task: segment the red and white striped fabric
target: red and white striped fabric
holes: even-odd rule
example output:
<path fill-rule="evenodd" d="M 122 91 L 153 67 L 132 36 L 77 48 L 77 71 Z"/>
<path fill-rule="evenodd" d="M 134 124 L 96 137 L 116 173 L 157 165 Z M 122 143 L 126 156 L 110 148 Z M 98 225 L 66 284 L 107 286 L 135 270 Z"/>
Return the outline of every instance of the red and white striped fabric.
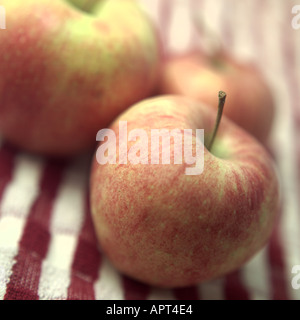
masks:
<path fill-rule="evenodd" d="M 88 181 L 90 156 L 83 156 L 68 162 L 56 162 L 18 151 L 3 140 L 0 151 L 0 299 L 87 299 L 91 300 L 114 299 L 260 299 L 272 300 L 277 299 L 295 300 L 300 298 L 300 290 L 294 289 L 291 282 L 294 275 L 291 271 L 294 265 L 300 265 L 300 169 L 300 31 L 292 27 L 292 8 L 298 1 L 284 0 L 140 0 L 159 28 L 166 48 L 169 52 L 186 50 L 200 43 L 191 16 L 198 16 L 223 41 L 223 45 L 236 57 L 256 63 L 264 74 L 274 94 L 277 110 L 277 115 L 271 142 L 271 149 L 278 166 L 282 190 L 282 205 L 278 223 L 267 246 L 241 269 L 226 276 L 194 287 L 172 290 L 157 289 L 136 282 L 118 273 L 98 249 L 90 216 L 88 198 Z"/>

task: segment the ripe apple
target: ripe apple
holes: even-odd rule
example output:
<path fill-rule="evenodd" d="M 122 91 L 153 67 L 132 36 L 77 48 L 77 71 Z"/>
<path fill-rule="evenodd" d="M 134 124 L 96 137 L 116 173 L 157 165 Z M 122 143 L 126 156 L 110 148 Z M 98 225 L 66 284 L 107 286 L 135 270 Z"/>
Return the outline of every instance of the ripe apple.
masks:
<path fill-rule="evenodd" d="M 277 212 L 279 187 L 277 173 L 272 159 L 264 147 L 252 136 L 225 116 L 223 116 L 217 135 L 213 129 L 216 116 L 216 110 L 188 97 L 171 95 L 148 98 L 136 104 L 117 117 L 108 130 L 115 133 L 116 139 L 108 139 L 103 134 L 96 155 L 104 144 L 106 151 L 102 150 L 103 165 L 96 156 L 92 164 L 90 180 L 90 196 L 92 215 L 97 236 L 102 250 L 116 267 L 123 273 L 138 280 L 155 286 L 169 288 L 193 285 L 225 274 L 239 267 L 254 255 L 269 239 Z M 209 150 L 202 145 L 204 150 L 204 168 L 201 174 L 191 175 L 186 174 L 187 162 L 175 163 L 175 139 L 170 140 L 170 164 L 153 164 L 151 151 L 150 142 L 146 151 L 150 150 L 147 160 L 142 136 L 134 136 L 129 133 L 144 131 L 150 140 L 153 129 L 183 130 L 193 128 L 194 146 L 196 142 L 195 131 L 198 127 L 204 129 L 205 145 L 211 146 Z M 127 123 L 127 136 L 120 136 L 120 123 Z M 133 163 L 128 159 L 133 150 L 141 161 Z M 128 162 L 124 161 L 124 137 L 127 141 Z M 163 139 L 161 140 L 158 148 L 161 158 L 163 154 Z M 116 150 L 116 161 L 112 161 L 113 157 L 111 150 Z M 215 139 L 211 145 L 213 135 Z"/>
<path fill-rule="evenodd" d="M 34 152 L 55 156 L 69 156 L 86 150 L 95 146 L 95 136 L 100 127 L 105 127 L 121 112 L 132 104 L 150 95 L 157 83 L 161 59 L 161 45 L 156 28 L 135 0 L 104 0 L 100 1 L 64 0 L 25 0 L 4 0 L 0 3 L 5 7 L 7 28 L 0 33 L 0 131 L 5 138 L 21 147 Z"/>
<path fill-rule="evenodd" d="M 160 94 L 179 94 L 189 96 L 205 103 L 211 107 L 215 108 L 215 93 L 221 89 L 227 93 L 228 97 L 224 114 L 232 120 L 250 133 L 264 144 L 267 143 L 272 127 L 275 111 L 274 104 L 271 92 L 260 70 L 252 64 L 239 61 L 231 56 L 222 49 L 212 54 L 206 54 L 199 50 L 178 55 L 171 56 L 167 58 L 162 69 L 162 74 L 160 78 L 159 91 Z"/>

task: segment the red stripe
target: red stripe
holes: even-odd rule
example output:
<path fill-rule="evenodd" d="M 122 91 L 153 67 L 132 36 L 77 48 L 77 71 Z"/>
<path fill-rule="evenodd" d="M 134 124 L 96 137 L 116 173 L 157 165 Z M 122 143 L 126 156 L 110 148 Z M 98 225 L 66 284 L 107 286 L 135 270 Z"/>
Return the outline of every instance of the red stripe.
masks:
<path fill-rule="evenodd" d="M 200 296 L 199 294 L 196 286 L 192 286 L 188 287 L 182 288 L 177 288 L 173 290 L 175 298 L 178 300 L 200 300 Z"/>
<path fill-rule="evenodd" d="M 222 4 L 222 11 L 221 15 L 222 19 L 222 22 L 220 26 L 222 32 L 221 37 L 222 45 L 230 51 L 232 51 L 231 48 L 233 48 L 234 44 L 234 30 L 236 30 L 237 26 L 233 26 L 232 23 L 232 17 L 235 13 L 233 12 L 234 8 L 234 4 L 230 1 L 223 1 Z"/>
<path fill-rule="evenodd" d="M 268 258 L 270 266 L 270 272 L 271 294 L 271 300 L 289 300 L 288 290 L 287 286 L 288 282 L 285 276 L 286 272 L 286 268 L 284 260 L 283 248 L 282 247 L 280 233 L 280 216 L 279 216 L 270 241 L 268 245 Z"/>
<path fill-rule="evenodd" d="M 0 149 L 0 202 L 1 202 L 3 195 L 5 189 L 9 182 L 12 180 L 14 167 L 15 163 L 14 164 L 14 159 L 16 155 L 16 150 L 8 144 L 4 142 Z M 1 213 L 0 211 L 0 215 L 1 217 Z"/>
<path fill-rule="evenodd" d="M 249 300 L 249 294 L 241 279 L 240 269 L 235 271 L 225 276 L 224 292 L 225 296 L 225 300 Z"/>
<path fill-rule="evenodd" d="M 37 292 L 39 281 L 39 277 L 41 266 L 41 258 L 33 253 L 29 252 L 25 248 L 20 248 L 16 261 L 16 263 L 13 268 L 13 272 L 9 282 L 7 286 L 6 293 L 3 300 L 37 300 L 38 298 Z"/>
<path fill-rule="evenodd" d="M 271 292 L 271 300 L 288 300 L 288 294 L 287 283 L 284 258 L 285 254 L 282 245 L 282 241 L 280 233 L 280 220 L 283 213 L 281 208 L 280 208 L 273 232 L 268 244 L 267 249 L 268 255 L 269 269 Z M 276 158 L 274 152 L 272 155 L 276 164 Z M 282 203 L 286 200 L 282 199 Z"/>
<path fill-rule="evenodd" d="M 265 55 L 267 51 L 265 45 L 264 47 L 265 40 L 262 33 L 263 24 L 262 23 L 264 19 L 268 14 L 269 11 L 270 13 L 270 9 L 267 4 L 268 4 L 266 0 L 256 1 L 255 12 L 255 19 L 252 20 L 251 30 L 252 30 L 251 34 L 254 39 L 255 47 L 255 53 L 256 63 L 260 65 L 260 66 L 264 66 L 268 61 L 269 57 Z"/>
<path fill-rule="evenodd" d="M 148 296 L 150 293 L 150 287 L 147 285 L 134 280 L 126 276 L 122 276 L 123 287 L 124 291 L 124 296 L 125 300 L 146 300 Z"/>
<path fill-rule="evenodd" d="M 203 6 L 203 0 L 191 0 L 190 3 L 190 11 L 192 30 L 191 38 L 191 42 L 189 48 L 190 51 L 199 50 L 203 50 L 202 46 L 204 42 L 200 42 L 201 46 L 199 46 L 199 42 L 202 38 L 206 36 L 205 33 L 205 26 L 202 24 L 205 22 L 200 20 L 205 18 L 201 17 L 201 15 L 204 9 Z"/>
<path fill-rule="evenodd" d="M 92 279 L 87 279 L 83 277 L 79 274 L 73 273 L 71 277 L 71 284 L 69 288 L 68 289 L 68 300 L 95 300 L 95 298 L 93 286 L 93 281 L 90 280 Z"/>
<path fill-rule="evenodd" d="M 76 248 L 72 265 L 71 282 L 68 291 L 68 300 L 95 300 L 94 284 L 98 277 L 98 273 L 101 262 L 101 254 L 99 250 L 97 241 L 92 221 L 89 203 L 89 198 L 87 194 L 84 222 L 78 239 L 77 249 Z"/>
<path fill-rule="evenodd" d="M 283 213 L 281 207 L 278 214 L 277 221 L 275 222 L 275 226 L 267 247 L 269 267 L 270 282 L 271 290 L 271 300 L 288 300 L 288 292 L 286 274 L 286 268 L 284 259 L 285 255 L 282 244 L 282 240 L 280 232 L 280 220 Z M 276 164 L 276 159 L 273 153 L 274 160 Z M 283 197 L 282 204 L 285 200 Z"/>
<path fill-rule="evenodd" d="M 4 299 L 7 300 L 15 299 L 19 300 L 23 299 L 28 300 L 38 299 L 38 288 L 42 262 L 46 255 L 50 239 L 49 226 L 54 200 L 57 194 L 58 188 L 61 181 L 64 165 L 57 163 L 51 163 L 45 167 L 40 184 L 40 195 L 34 203 L 28 216 L 22 237 L 19 246 L 19 251 L 16 257 L 16 262 L 13 267 L 12 275 L 8 284 Z"/>
<path fill-rule="evenodd" d="M 168 38 L 170 31 L 170 27 L 172 12 L 173 6 L 170 0 L 165 0 L 160 2 L 159 5 L 159 15 L 160 29 L 163 49 L 166 50 L 166 47 L 168 42 Z"/>

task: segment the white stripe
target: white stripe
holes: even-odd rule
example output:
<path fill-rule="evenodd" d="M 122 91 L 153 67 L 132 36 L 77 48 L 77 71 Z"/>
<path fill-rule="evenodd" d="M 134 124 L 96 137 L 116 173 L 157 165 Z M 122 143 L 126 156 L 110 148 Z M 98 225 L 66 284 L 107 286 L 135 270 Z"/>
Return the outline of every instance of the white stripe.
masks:
<path fill-rule="evenodd" d="M 18 155 L 15 160 L 15 167 L 12 181 L 11 182 L 5 191 L 1 204 L 0 211 L 0 221 L 7 216 L 12 216 L 25 219 L 26 218 L 32 203 L 36 196 L 38 192 L 40 175 L 43 167 L 43 162 L 38 158 L 32 157 L 28 155 Z"/>
<path fill-rule="evenodd" d="M 267 249 L 264 248 L 258 252 L 241 270 L 241 278 L 246 287 L 250 297 L 248 298 L 251 300 L 269 300 L 271 291 L 270 286 L 270 275 L 268 265 Z"/>
<path fill-rule="evenodd" d="M 159 14 L 160 10 L 161 0 L 150 0 L 152 1 L 146 0 L 140 0 L 138 1 L 142 7 L 146 12 L 150 18 L 155 24 L 158 29 L 160 26 Z"/>
<path fill-rule="evenodd" d="M 190 10 L 186 4 L 186 0 L 175 0 L 172 2 L 173 8 L 172 15 L 170 19 L 170 27 L 167 42 L 167 47 L 166 45 L 167 50 L 173 53 L 178 53 L 185 52 L 189 48 L 192 32 L 192 26 L 190 16 Z"/>
<path fill-rule="evenodd" d="M 198 9 L 197 11 L 193 13 L 195 17 L 199 22 L 195 22 L 195 27 L 200 22 L 200 32 L 199 37 L 201 50 L 202 50 L 208 54 L 213 54 L 217 49 L 218 51 L 223 44 L 223 41 L 221 37 L 221 11 L 222 7 L 221 2 L 223 0 L 210 1 L 207 0 L 202 2 L 202 10 Z"/>
<path fill-rule="evenodd" d="M 87 174 L 87 163 L 83 158 L 75 161 L 73 165 L 69 167 L 66 173 L 55 202 L 51 219 L 51 227 L 50 225 L 51 238 L 47 255 L 43 262 L 38 292 L 40 300 L 54 300 L 59 299 L 63 300 L 67 298 L 67 291 L 70 284 L 70 270 L 78 239 L 78 235 L 83 221 L 85 204 L 85 194 Z"/>
<path fill-rule="evenodd" d="M 293 117 L 291 111 L 291 98 L 289 95 L 288 81 L 284 78 L 283 62 L 283 58 L 281 55 L 276 65 L 276 73 L 273 78 L 277 85 L 275 93 L 275 100 L 278 104 L 278 112 L 276 124 L 274 132 L 274 146 L 279 164 L 279 169 L 281 181 L 281 185 L 284 197 L 282 219 L 280 225 L 280 235 L 282 240 L 283 248 L 285 255 L 287 286 L 292 299 L 300 299 L 300 290 L 294 290 L 291 285 L 290 281 L 292 277 L 291 270 L 293 265 L 300 264 L 299 235 L 300 234 L 299 205 L 297 191 L 297 183 L 295 179 L 297 175 L 297 166 L 294 147 L 296 144 Z M 285 27 L 288 21 L 282 21 L 282 12 L 285 13 L 286 7 L 284 2 L 279 2 L 275 7 L 272 0 L 268 6 L 276 8 L 277 23 L 270 26 L 269 33 L 272 26 L 272 34 L 277 34 L 282 37 L 283 24 Z M 283 44 L 280 37 L 274 37 L 276 40 L 276 45 L 269 52 L 270 57 L 276 55 L 276 52 L 282 53 L 282 48 Z"/>
<path fill-rule="evenodd" d="M 232 51 L 237 59 L 246 61 L 251 60 L 256 57 L 256 53 L 254 50 L 255 47 L 253 34 L 252 27 L 253 20 L 255 20 L 258 13 L 254 11 L 256 3 L 257 2 L 252 0 L 248 0 L 240 1 L 239 0 L 234 2 L 235 11 L 232 15 L 233 20 L 231 25 L 234 30 L 233 34 L 234 38 Z"/>
<path fill-rule="evenodd" d="M 124 294 L 122 284 L 122 279 L 120 274 L 111 264 L 105 256 L 103 256 L 103 260 L 99 269 L 99 275 L 98 279 L 95 283 L 94 287 L 95 293 L 95 300 L 124 300 Z"/>
<path fill-rule="evenodd" d="M 17 248 L 0 248 L 0 300 L 3 300 L 4 296 L 5 296 L 7 284 L 9 283 L 9 280 L 12 273 L 12 269 L 15 262 L 14 257 L 16 256 L 17 252 Z"/>
<path fill-rule="evenodd" d="M 15 158 L 16 165 L 12 181 L 8 186 L 4 193 L 0 208 L 1 212 L 0 219 L 0 301 L 4 298 L 7 284 L 11 275 L 15 257 L 18 251 L 18 244 L 21 237 L 26 222 L 27 216 L 34 201 L 38 195 L 40 175 L 42 170 L 43 163 L 37 158 L 24 155 L 20 155 Z"/>
<path fill-rule="evenodd" d="M 298 89 L 300 86 L 300 29 L 296 30 L 295 29 L 292 33 L 293 37 L 293 41 L 295 48 L 295 56 L 296 60 L 295 71 L 296 79 L 297 77 Z M 300 113 L 300 110 L 299 111 Z"/>
<path fill-rule="evenodd" d="M 283 213 L 281 223 L 281 236 L 284 247 L 284 251 L 286 254 L 287 280 L 291 279 L 291 271 L 293 266 L 300 264 L 299 236 L 300 232 L 299 228 L 300 224 L 299 217 L 299 204 L 297 194 L 297 184 L 295 180 L 297 165 L 295 159 L 295 155 L 293 147 L 296 143 L 293 131 L 293 122 L 289 118 L 289 133 L 290 137 L 289 144 L 285 139 L 285 147 L 282 143 L 279 146 L 278 154 L 280 154 L 281 160 L 280 162 L 282 187 L 284 191 L 284 200 Z M 296 300 L 300 299 L 300 291 L 293 290 L 289 282 L 288 286 L 291 291 L 290 293 Z"/>

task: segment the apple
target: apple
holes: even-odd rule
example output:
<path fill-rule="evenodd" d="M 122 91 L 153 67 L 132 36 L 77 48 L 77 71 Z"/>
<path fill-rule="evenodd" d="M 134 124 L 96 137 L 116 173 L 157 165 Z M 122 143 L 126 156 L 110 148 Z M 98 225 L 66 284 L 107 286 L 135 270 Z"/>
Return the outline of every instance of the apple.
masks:
<path fill-rule="evenodd" d="M 161 45 L 156 27 L 136 0 L 104 0 L 100 1 L 34 0 L 4 0 L 0 3 L 5 7 L 7 29 L 0 32 L 0 132 L 9 141 L 20 147 L 33 152 L 54 156 L 71 156 L 95 147 L 95 135 L 100 128 L 105 127 L 120 113 L 135 102 L 151 95 L 157 83 L 161 62 Z"/>
<path fill-rule="evenodd" d="M 115 119 L 106 132 L 99 132 L 98 139 L 100 143 L 93 159 L 90 176 L 90 199 L 93 222 L 101 250 L 119 271 L 137 280 L 157 287 L 172 288 L 194 285 L 223 275 L 240 267 L 265 245 L 269 238 L 277 215 L 279 190 L 277 171 L 272 159 L 265 147 L 246 131 L 237 125 L 224 115 L 220 124 L 220 110 L 215 124 L 217 111 L 192 98 L 174 95 L 166 95 L 146 99 L 132 106 Z M 199 174 L 187 174 L 187 168 L 192 169 L 190 162 L 184 161 L 180 162 L 175 156 L 180 149 L 175 144 L 177 138 L 170 139 L 170 164 L 161 162 L 166 145 L 161 137 L 158 147 L 152 148 L 152 130 L 181 132 L 192 129 L 193 137 L 193 154 L 197 153 L 197 128 L 204 129 L 204 140 L 202 144 L 204 168 Z M 160 162 L 153 163 L 153 151 L 160 154 Z M 220 98 L 219 111 L 226 100 L 224 96 Z M 121 127 L 126 123 L 126 131 Z"/>
<path fill-rule="evenodd" d="M 196 50 L 191 52 L 169 56 L 165 61 L 162 71 L 158 92 L 160 94 L 177 94 L 189 96 L 205 103 L 215 109 L 215 93 L 221 89 L 227 93 L 228 97 L 224 114 L 251 134 L 264 144 L 267 144 L 271 132 L 274 119 L 275 111 L 274 103 L 271 91 L 264 77 L 258 68 L 253 64 L 239 61 L 223 49 L 210 53 L 205 53 L 201 50 Z"/>
<path fill-rule="evenodd" d="M 77 8 L 84 11 L 88 12 L 92 12 L 93 8 L 97 5 L 102 1 L 102 2 L 105 0 L 64 0 L 72 4 Z"/>

